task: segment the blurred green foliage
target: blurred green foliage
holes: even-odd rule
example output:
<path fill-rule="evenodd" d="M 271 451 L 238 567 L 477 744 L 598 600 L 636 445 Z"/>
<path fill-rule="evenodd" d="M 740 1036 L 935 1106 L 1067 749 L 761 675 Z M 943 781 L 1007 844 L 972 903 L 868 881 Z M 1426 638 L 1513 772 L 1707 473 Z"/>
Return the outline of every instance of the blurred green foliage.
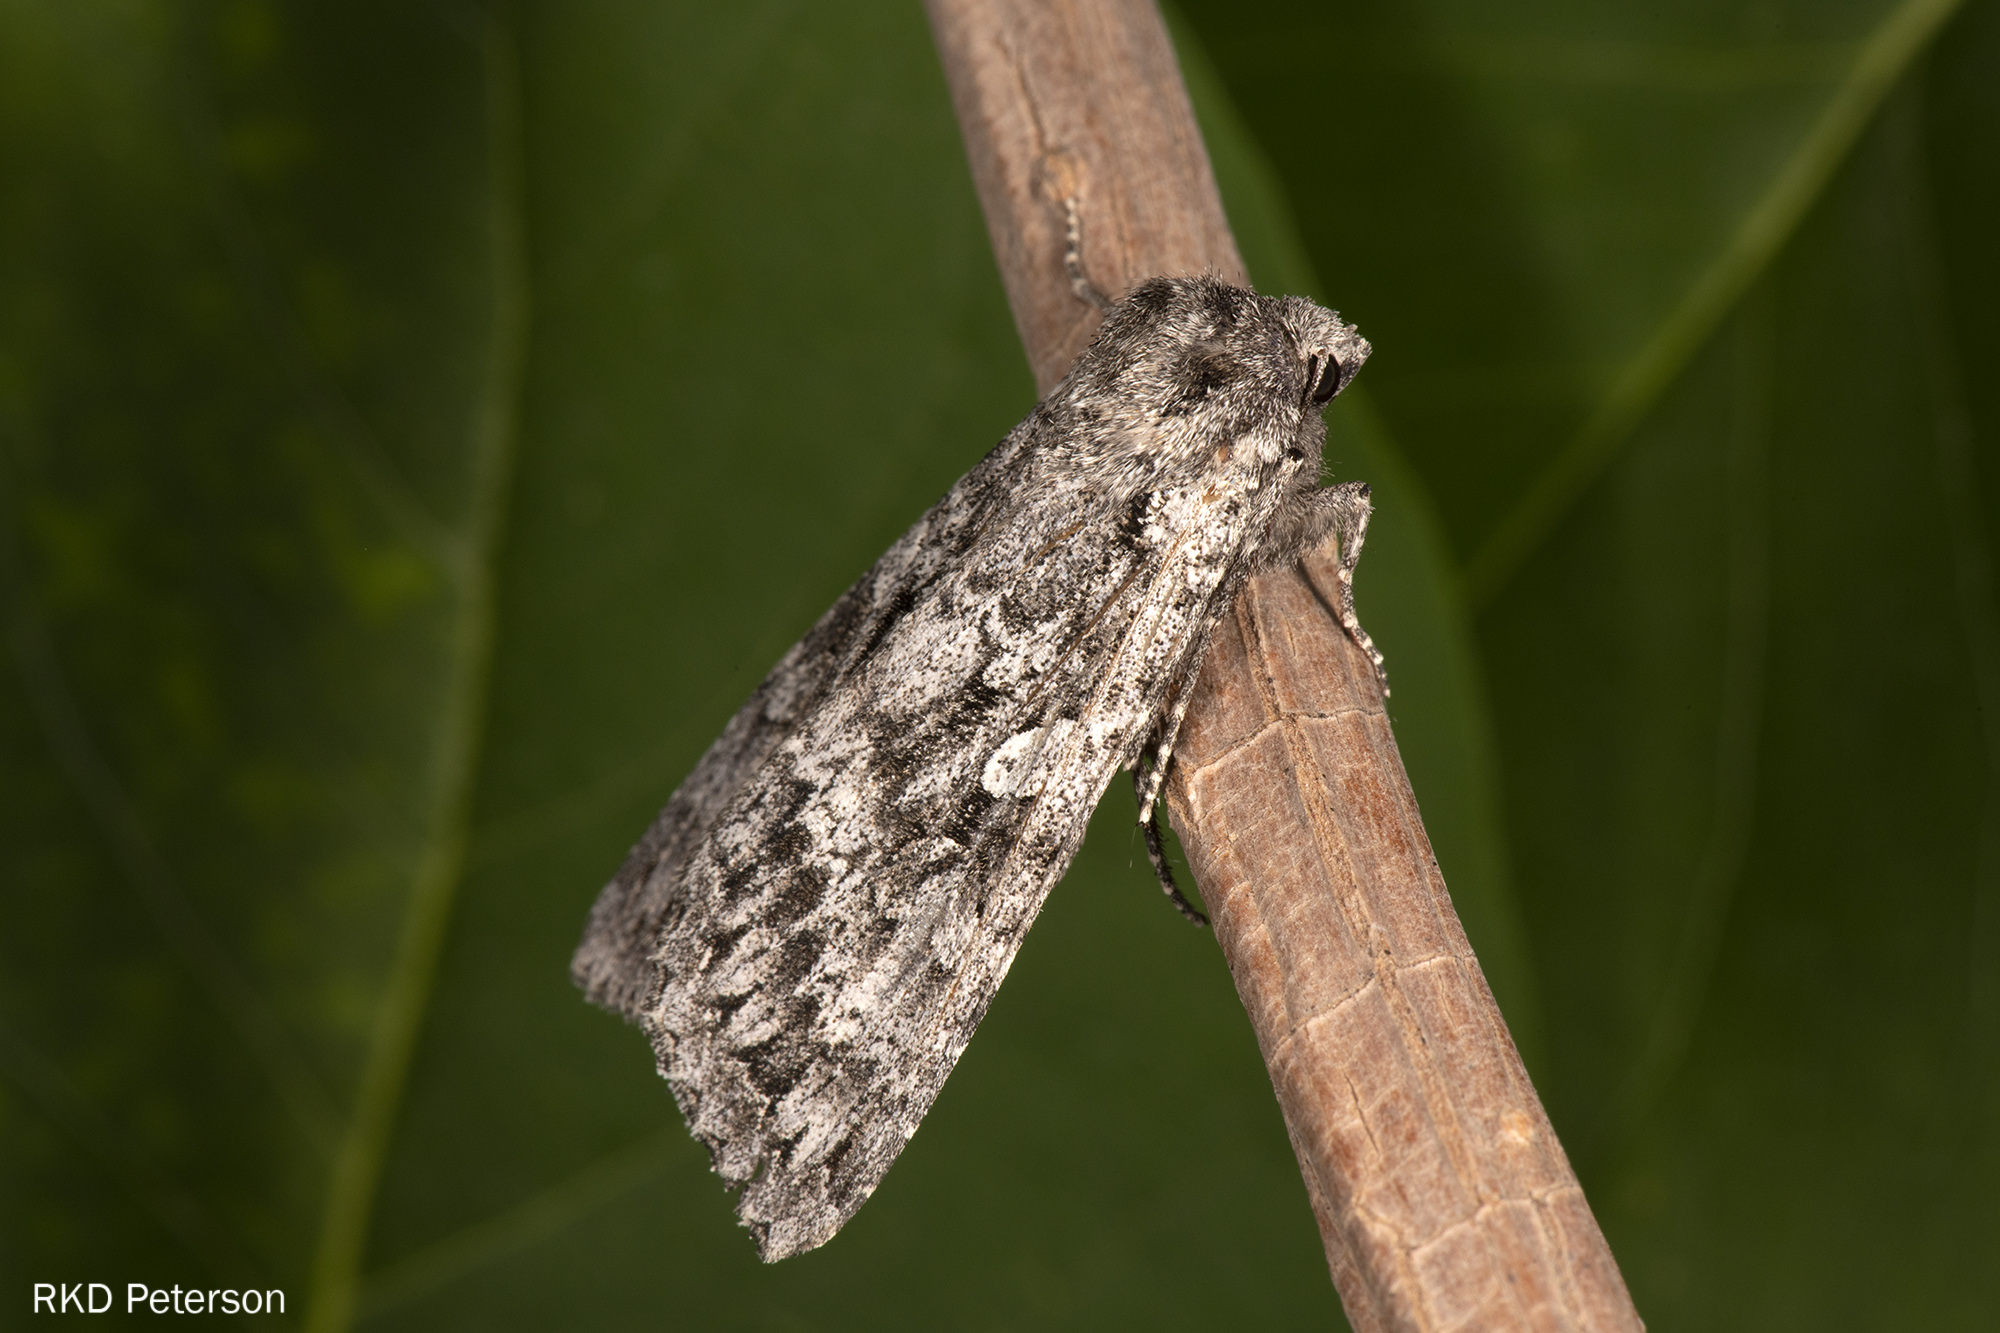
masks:
<path fill-rule="evenodd" d="M 16 1312 L 34 1281 L 279 1287 L 328 1327 L 1322 1327 L 1340 1318 L 1269 1085 L 1213 944 L 1160 905 L 1115 792 L 944 1096 L 878 1195 L 826 1249 L 762 1269 L 632 1030 L 580 1003 L 565 964 L 596 887 L 762 672 L 860 570 L 1026 410 L 1033 398 L 917 5 L 526 5 L 18 0 L 0 16 L 0 1173 L 0 1286 Z M 1188 4 L 1172 17 L 1231 214 L 1258 282 L 1337 303 L 1378 349 L 1332 417 L 1333 466 L 1376 482 L 1383 511 L 1360 576 L 1363 613 L 1391 656 L 1398 733 L 1454 895 L 1644 1314 L 1654 1328 L 1990 1328 L 2000 1308 L 2000 619 L 1992 568 L 2000 375 L 2000 3 L 1946 1 Z"/>

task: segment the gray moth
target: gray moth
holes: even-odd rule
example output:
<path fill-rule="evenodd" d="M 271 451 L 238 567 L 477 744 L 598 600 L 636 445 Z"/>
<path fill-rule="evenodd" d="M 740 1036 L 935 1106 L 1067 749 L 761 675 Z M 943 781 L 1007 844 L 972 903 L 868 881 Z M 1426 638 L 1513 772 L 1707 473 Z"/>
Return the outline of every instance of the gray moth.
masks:
<path fill-rule="evenodd" d="M 1363 483 L 1321 487 L 1325 404 L 1354 377 L 1370 348 L 1351 325 L 1303 298 L 1268 297 L 1205 277 L 1147 280 L 1110 308 L 1094 341 L 1050 394 L 867 571 L 781 660 L 683 782 L 595 903 L 571 970 L 590 1000 L 640 1025 L 693 1135 L 705 1144 L 767 1262 L 827 1242 L 872 1193 L 923 1118 L 967 1044 L 1114 773 L 1130 768 L 1158 869 L 1155 802 L 1210 634 L 1248 576 L 1339 539 L 1341 623 L 1381 667 L 1352 610 L 1351 577 L 1370 511 Z"/>

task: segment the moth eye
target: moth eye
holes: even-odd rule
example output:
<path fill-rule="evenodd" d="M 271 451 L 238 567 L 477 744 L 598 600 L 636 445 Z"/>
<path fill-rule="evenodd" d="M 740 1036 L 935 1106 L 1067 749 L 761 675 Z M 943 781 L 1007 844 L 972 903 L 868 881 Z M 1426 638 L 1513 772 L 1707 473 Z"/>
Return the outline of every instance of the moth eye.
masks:
<path fill-rule="evenodd" d="M 1344 370 L 1337 358 L 1329 356 L 1326 360 L 1323 372 L 1311 394 L 1312 400 L 1318 406 L 1325 406 L 1342 386 Z"/>

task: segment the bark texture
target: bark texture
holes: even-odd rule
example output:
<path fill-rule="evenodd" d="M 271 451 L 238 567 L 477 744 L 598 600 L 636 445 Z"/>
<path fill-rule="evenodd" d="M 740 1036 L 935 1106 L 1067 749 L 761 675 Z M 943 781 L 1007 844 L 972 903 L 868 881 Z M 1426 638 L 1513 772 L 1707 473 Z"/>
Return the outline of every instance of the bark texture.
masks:
<path fill-rule="evenodd" d="M 1302 568 L 1254 579 L 1215 637 L 1185 723 L 1168 788 L 1169 808 L 1273 1080 L 1343 1304 L 1356 1330 L 1634 1330 L 1643 1327 L 1457 920 L 1417 810 L 1369 664 L 1330 611 L 1334 562 L 1312 558 Z M 926 0 L 998 261 L 1039 387 L 1050 388 L 1093 334 L 1100 315 L 1076 296 L 1063 266 L 1069 198 L 1078 202 L 1085 273 L 1112 296 L 1148 275 L 1209 272 L 1248 285 L 1165 29 L 1151 0 Z"/>
<path fill-rule="evenodd" d="M 1113 300 L 1147 276 L 1211 273 L 1236 285 L 1249 286 L 1166 30 L 1152 3 L 1009 0 L 927 0 L 926 6 L 946 71 L 993 248 L 1040 394 L 1059 380 L 1096 331 L 1101 314 L 1076 296 L 1065 272 L 1066 198 L 1079 203 L 1083 271 Z"/>

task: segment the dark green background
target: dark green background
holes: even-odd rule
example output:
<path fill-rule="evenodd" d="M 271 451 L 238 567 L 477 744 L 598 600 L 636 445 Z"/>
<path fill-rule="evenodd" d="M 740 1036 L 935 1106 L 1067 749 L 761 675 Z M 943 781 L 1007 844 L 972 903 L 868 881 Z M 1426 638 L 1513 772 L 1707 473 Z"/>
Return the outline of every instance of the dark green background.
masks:
<path fill-rule="evenodd" d="M 949 1087 L 876 1198 L 822 1251 L 763 1269 L 631 1030 L 581 1004 L 564 968 L 594 890 L 768 664 L 1033 399 L 918 5 L 6 2 L 0 18 L 0 1323 L 26 1319 L 34 1281 L 261 1287 L 369 1327 L 1329 1327 L 1340 1315 L 1269 1086 L 1214 945 L 1160 904 L 1115 792 Z M 1304 4 L 1198 2 L 1171 16 L 1231 213 L 1259 284 L 1337 303 L 1378 350 L 1331 416 L 1335 471 L 1375 481 L 1382 512 L 1359 578 L 1363 615 L 1389 653 L 1398 733 L 1454 895 L 1643 1313 L 1653 1328 L 1986 1328 L 2000 1307 L 2000 618 L 1989 535 L 2000 530 L 2000 2 Z"/>

